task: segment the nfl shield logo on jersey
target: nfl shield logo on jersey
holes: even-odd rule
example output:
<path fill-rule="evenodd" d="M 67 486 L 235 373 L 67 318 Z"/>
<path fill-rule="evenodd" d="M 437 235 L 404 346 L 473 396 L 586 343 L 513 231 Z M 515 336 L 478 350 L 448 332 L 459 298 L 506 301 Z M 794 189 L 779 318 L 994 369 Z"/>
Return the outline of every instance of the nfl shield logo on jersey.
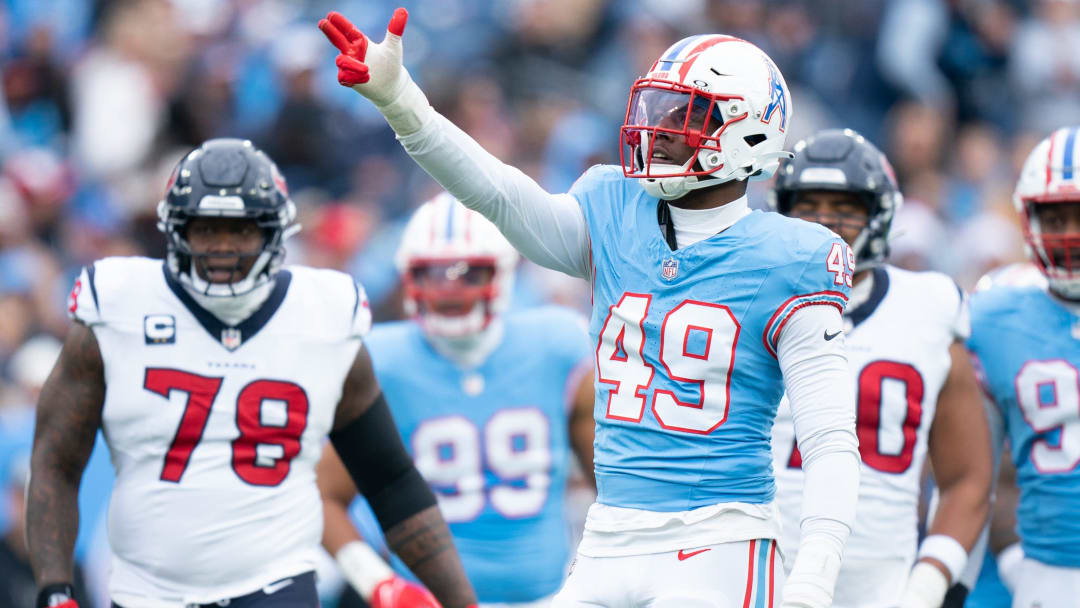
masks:
<path fill-rule="evenodd" d="M 241 331 L 236 328 L 226 328 L 222 330 L 221 342 L 229 351 L 234 350 L 240 346 L 242 339 Z"/>
<path fill-rule="evenodd" d="M 678 261 L 673 258 L 667 258 L 662 261 L 662 267 L 661 276 L 665 281 L 670 281 L 676 278 L 678 274 Z"/>

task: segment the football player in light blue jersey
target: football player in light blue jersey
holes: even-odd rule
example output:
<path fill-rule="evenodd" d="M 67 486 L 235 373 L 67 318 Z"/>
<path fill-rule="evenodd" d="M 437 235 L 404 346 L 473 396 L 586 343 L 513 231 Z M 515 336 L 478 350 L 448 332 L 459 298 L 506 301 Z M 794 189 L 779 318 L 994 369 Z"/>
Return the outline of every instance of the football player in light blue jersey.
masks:
<path fill-rule="evenodd" d="M 998 406 L 1015 468 L 1019 499 L 1015 515 L 1019 544 L 998 554 L 1003 581 L 1015 583 L 1013 607 L 1075 607 L 1080 597 L 1080 366 L 1080 150 L 1077 146 L 1078 127 L 1060 128 L 1036 146 L 1025 163 L 1014 194 L 1014 202 L 1020 214 L 1031 259 L 1047 278 L 1045 284 L 992 286 L 972 298 L 972 335 L 968 346 L 980 362 L 987 393 Z"/>
<path fill-rule="evenodd" d="M 522 172 L 501 162 L 434 110 L 400 63 L 406 11 L 397 9 L 382 43 L 372 43 L 341 14 L 332 13 L 318 25 L 340 52 L 338 80 L 371 100 L 384 116 L 409 154 L 457 199 L 492 220 L 515 247 L 534 262 L 591 281 L 594 304 L 589 333 L 595 354 L 595 472 L 599 497 L 589 511 L 574 568 L 552 605 L 625 607 L 830 606 L 843 548 L 854 516 L 859 470 L 852 383 L 844 350 L 842 314 L 854 269 L 852 250 L 827 228 L 772 213 L 750 211 L 746 195 L 747 180 L 770 178 L 780 162 L 792 111 L 790 94 L 776 65 L 755 45 L 727 35 L 699 35 L 675 42 L 632 87 L 625 123 L 620 132 L 622 166 L 596 166 L 585 173 L 566 194 L 550 194 Z M 770 429 L 786 384 L 807 474 L 799 553 L 785 583 L 776 547 L 779 530 L 770 449 Z"/>
<path fill-rule="evenodd" d="M 506 313 L 518 254 L 490 222 L 445 193 L 419 208 L 407 225 L 396 260 L 404 283 L 405 305 L 416 319 L 379 325 L 365 341 L 384 392 L 394 400 L 394 419 L 419 471 L 433 488 L 481 605 L 544 606 L 563 583 L 570 558 L 570 528 L 565 498 L 572 450 L 583 470 L 592 478 L 592 401 L 591 352 L 583 319 L 568 310 L 552 307 Z M 338 558 L 345 574 L 362 596 L 377 608 L 409 608 L 415 604 L 385 601 L 370 583 L 391 576 L 385 566 L 368 567 L 372 551 L 360 543 L 346 513 L 357 491 L 333 452 L 320 463 L 319 474 L 326 512 L 325 546 Z"/>

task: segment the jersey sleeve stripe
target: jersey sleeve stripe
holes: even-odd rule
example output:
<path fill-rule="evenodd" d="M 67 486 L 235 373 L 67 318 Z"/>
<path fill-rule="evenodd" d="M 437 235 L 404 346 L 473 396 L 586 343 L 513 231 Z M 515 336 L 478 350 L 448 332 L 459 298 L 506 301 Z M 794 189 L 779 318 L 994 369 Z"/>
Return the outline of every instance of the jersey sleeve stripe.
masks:
<path fill-rule="evenodd" d="M 88 280 L 95 307 L 95 309 L 100 317 L 101 314 L 95 280 L 95 271 L 96 273 L 95 265 L 92 263 L 85 267 L 87 272 Z"/>
<path fill-rule="evenodd" d="M 355 300 L 351 319 L 355 320 L 358 311 L 361 303 L 361 299 L 359 287 L 356 281 L 352 281 L 352 285 L 354 289 Z"/>
<path fill-rule="evenodd" d="M 778 341 L 781 331 L 788 320 L 796 311 L 807 306 L 822 305 L 835 306 L 842 314 L 847 302 L 847 298 L 843 293 L 835 291 L 822 291 L 809 294 L 796 295 L 790 298 L 779 307 L 769 320 L 763 333 L 763 343 L 767 351 L 775 358 Z"/>

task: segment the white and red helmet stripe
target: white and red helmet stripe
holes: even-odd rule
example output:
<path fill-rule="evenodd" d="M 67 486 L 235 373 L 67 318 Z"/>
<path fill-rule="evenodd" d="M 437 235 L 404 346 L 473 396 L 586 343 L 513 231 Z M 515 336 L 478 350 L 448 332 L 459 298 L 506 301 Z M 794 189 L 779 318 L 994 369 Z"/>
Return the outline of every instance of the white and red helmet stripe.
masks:
<path fill-rule="evenodd" d="M 685 78 L 698 55 L 706 49 L 722 42 L 746 42 L 740 38 L 721 34 L 707 34 L 685 38 L 672 45 L 650 68 L 648 76 L 652 76 L 657 72 L 668 73 L 675 70 L 678 65 L 679 83 Z"/>
<path fill-rule="evenodd" d="M 1079 143 L 1080 128 L 1076 127 L 1060 128 L 1050 136 L 1050 143 L 1047 153 L 1046 180 L 1046 193 L 1051 194 L 1063 191 L 1073 191 L 1080 190 L 1080 148 Z"/>

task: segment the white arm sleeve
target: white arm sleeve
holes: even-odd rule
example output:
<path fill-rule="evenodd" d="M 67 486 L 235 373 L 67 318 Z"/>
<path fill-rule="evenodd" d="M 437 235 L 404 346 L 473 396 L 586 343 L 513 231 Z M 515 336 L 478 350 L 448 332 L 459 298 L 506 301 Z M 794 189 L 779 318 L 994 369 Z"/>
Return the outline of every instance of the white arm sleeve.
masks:
<path fill-rule="evenodd" d="M 834 306 L 807 306 L 795 312 L 784 327 L 778 341 L 777 353 L 793 415 L 796 436 L 806 476 L 802 516 L 803 521 L 814 518 L 832 519 L 850 526 L 854 519 L 854 507 L 857 495 L 860 459 L 855 431 L 855 405 L 854 388 L 844 348 L 843 334 L 831 340 L 824 340 L 824 333 L 832 333 L 843 327 L 842 315 Z"/>
<path fill-rule="evenodd" d="M 855 425 L 854 385 L 845 354 L 842 334 L 831 340 L 825 340 L 825 333 L 831 334 L 843 328 L 841 313 L 834 307 L 821 305 L 802 308 L 789 318 L 778 340 L 777 354 L 791 408 L 805 475 L 801 522 L 801 541 L 785 594 L 813 606 L 829 606 L 839 570 L 842 552 L 854 520 L 859 481 L 860 463 Z"/>
<path fill-rule="evenodd" d="M 589 237 L 584 215 L 575 197 L 569 194 L 552 195 L 520 170 L 503 163 L 486 151 L 468 135 L 441 115 L 435 114 L 418 131 L 398 137 L 408 154 L 427 172 L 465 206 L 482 214 L 492 221 L 515 247 L 528 259 L 540 265 L 577 277 L 587 277 L 590 273 Z"/>

